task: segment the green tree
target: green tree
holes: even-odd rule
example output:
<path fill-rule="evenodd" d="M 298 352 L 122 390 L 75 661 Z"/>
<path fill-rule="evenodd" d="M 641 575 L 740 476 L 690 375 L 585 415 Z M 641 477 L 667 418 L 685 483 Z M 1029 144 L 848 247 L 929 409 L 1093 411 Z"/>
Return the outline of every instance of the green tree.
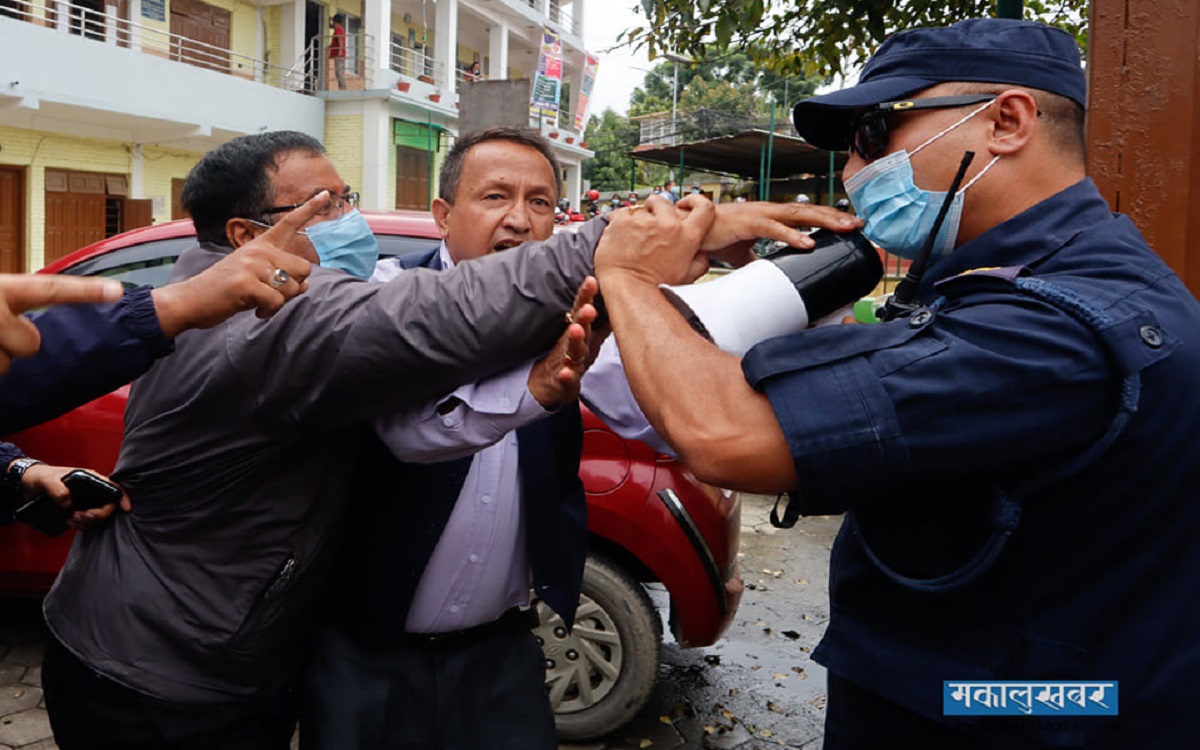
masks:
<path fill-rule="evenodd" d="M 844 72 L 866 59 L 887 36 L 907 28 L 948 24 L 967 18 L 995 15 L 995 0 L 780 0 L 641 0 L 641 11 L 649 23 L 626 31 L 620 38 L 638 47 L 646 47 L 652 59 L 669 50 L 701 59 L 743 51 L 754 64 L 782 73 L 827 78 Z M 1024 18 L 1044 21 L 1070 31 L 1084 45 L 1087 23 L 1087 0 L 1026 0 Z"/>
<path fill-rule="evenodd" d="M 630 117 L 669 112 L 672 108 L 672 94 L 678 74 L 675 108 L 678 114 L 675 132 L 683 140 L 705 139 L 733 133 L 752 127 L 763 127 L 768 121 L 772 104 L 784 107 L 814 91 L 819 82 L 816 78 L 797 77 L 757 68 L 750 56 L 744 53 L 733 53 L 723 56 L 712 55 L 706 60 L 695 64 L 669 62 L 657 64 L 645 77 L 642 87 L 635 89 L 630 99 Z"/>
<path fill-rule="evenodd" d="M 583 162 L 581 171 L 583 179 L 590 182 L 592 188 L 603 191 L 622 191 L 629 190 L 633 160 L 626 154 L 638 145 L 638 126 L 609 108 L 599 115 L 590 117 L 585 132 L 585 141 L 596 156 Z"/>

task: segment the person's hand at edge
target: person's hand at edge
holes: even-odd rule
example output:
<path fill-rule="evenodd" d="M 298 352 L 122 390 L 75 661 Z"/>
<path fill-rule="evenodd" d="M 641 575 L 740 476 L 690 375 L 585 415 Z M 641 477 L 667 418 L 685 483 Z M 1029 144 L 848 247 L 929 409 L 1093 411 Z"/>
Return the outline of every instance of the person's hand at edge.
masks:
<path fill-rule="evenodd" d="M 712 203 L 701 197 L 690 202 L 691 210 L 680 212 L 664 198 L 651 196 L 642 207 L 619 211 L 609 215 L 609 223 L 595 252 L 595 269 L 603 290 L 604 275 L 615 272 L 635 276 L 647 283 L 679 284 L 696 278 L 708 269 L 708 255 L 697 251 L 701 238 L 710 230 L 715 213 Z"/>
<path fill-rule="evenodd" d="M 36 327 L 23 313 L 31 309 L 48 305 L 68 303 L 103 303 L 119 301 L 123 293 L 122 285 L 114 279 L 89 278 L 49 275 L 0 274 L 0 375 L 8 371 L 13 359 L 32 356 L 40 346 L 40 336 Z"/>
<path fill-rule="evenodd" d="M 260 318 L 270 317 L 289 300 L 307 290 L 307 278 L 311 272 L 311 262 L 283 250 L 295 233 L 330 202 L 328 191 L 324 191 L 290 212 L 263 234 L 224 257 L 220 261 L 194 277 L 156 289 L 152 293 L 161 328 L 165 336 L 172 338 L 188 329 L 213 327 L 240 311 L 255 309 Z"/>
<path fill-rule="evenodd" d="M 57 505 L 67 510 L 71 509 L 71 493 L 61 478 L 76 469 L 42 463 L 31 465 L 22 476 L 22 494 L 27 500 L 45 494 Z M 128 495 L 123 494 L 118 503 L 112 503 L 97 507 L 73 512 L 67 521 L 68 526 L 77 530 L 83 530 L 110 517 L 116 510 L 118 506 L 127 513 L 132 509 Z M 85 470 L 94 475 L 111 482 L 112 480 L 96 472 Z"/>
<path fill-rule="evenodd" d="M 582 377 L 595 358 L 605 333 L 593 330 L 593 324 L 597 317 L 597 311 L 592 303 L 598 288 L 596 278 L 588 276 L 580 286 L 572 309 L 565 317 L 566 329 L 555 345 L 543 358 L 534 364 L 529 376 L 528 387 L 531 394 L 543 407 L 549 410 L 578 399 Z"/>
<path fill-rule="evenodd" d="M 838 232 L 851 231 L 864 225 L 862 220 L 831 207 L 793 203 L 764 202 L 721 204 L 715 207 L 716 215 L 711 229 L 700 242 L 700 250 L 709 253 L 714 258 L 738 267 L 756 259 L 751 249 L 755 241 L 764 238 L 783 242 L 794 247 L 809 249 L 815 245 L 804 229 L 823 228 Z M 689 195 L 676 205 L 677 210 L 684 211 L 690 210 L 700 198 Z"/>

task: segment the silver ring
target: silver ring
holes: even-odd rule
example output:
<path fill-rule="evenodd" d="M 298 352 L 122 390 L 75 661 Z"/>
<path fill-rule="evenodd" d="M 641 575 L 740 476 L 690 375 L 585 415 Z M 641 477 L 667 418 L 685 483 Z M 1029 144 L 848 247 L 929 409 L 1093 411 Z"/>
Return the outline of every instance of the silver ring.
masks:
<path fill-rule="evenodd" d="M 569 354 L 567 350 L 564 350 L 563 355 L 563 359 L 566 364 L 573 365 L 578 364 L 579 360 L 573 357 Z"/>
<path fill-rule="evenodd" d="M 276 268 L 271 277 L 270 283 L 273 288 L 280 288 L 290 280 L 290 275 L 286 270 Z"/>
<path fill-rule="evenodd" d="M 567 311 L 564 316 L 565 320 L 568 325 L 574 324 L 575 320 L 572 312 Z"/>

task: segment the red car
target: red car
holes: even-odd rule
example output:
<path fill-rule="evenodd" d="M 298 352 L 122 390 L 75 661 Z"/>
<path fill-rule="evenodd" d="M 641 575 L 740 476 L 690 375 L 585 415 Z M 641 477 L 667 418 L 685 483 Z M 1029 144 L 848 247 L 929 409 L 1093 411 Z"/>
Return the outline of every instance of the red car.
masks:
<path fill-rule="evenodd" d="M 739 542 L 740 506 L 738 495 L 700 483 L 679 463 L 639 442 L 622 439 L 584 408 L 585 433 L 581 471 L 589 506 L 589 555 L 575 628 L 569 635 L 551 609 L 539 604 L 542 621 L 537 633 L 546 654 L 547 684 L 563 739 L 593 738 L 613 731 L 633 717 L 648 699 L 656 678 L 663 627 L 661 618 L 643 583 L 660 583 L 670 597 L 670 626 L 679 645 L 702 646 L 715 643 L 732 619 L 743 591 L 736 560 Z M 42 272 L 117 278 L 128 286 L 164 284 L 179 253 L 196 243 L 191 221 L 176 221 L 121 234 L 82 249 L 45 268 Z M 60 418 L 8 438 L 28 454 L 54 464 L 111 472 L 118 456 L 127 385 Z M 49 588 L 69 549 L 70 534 L 52 539 L 20 523 L 0 528 L 0 594 L 42 594 Z M 365 212 L 385 257 L 426 250 L 440 240 L 434 222 L 427 212 Z"/>

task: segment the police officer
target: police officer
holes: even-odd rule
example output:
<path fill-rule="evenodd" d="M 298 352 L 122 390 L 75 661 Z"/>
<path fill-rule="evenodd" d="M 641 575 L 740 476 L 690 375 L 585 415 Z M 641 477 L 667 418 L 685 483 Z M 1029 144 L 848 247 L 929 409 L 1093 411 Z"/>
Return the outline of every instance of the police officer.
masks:
<path fill-rule="evenodd" d="M 668 269 L 655 245 L 692 236 L 656 207 L 607 232 L 596 257 L 597 272 L 632 387 L 651 422 L 703 481 L 750 491 L 790 493 L 787 508 L 807 514 L 847 514 L 831 556 L 831 620 L 813 658 L 829 669 L 825 748 L 1193 747 L 1200 723 L 1193 701 L 1200 687 L 1200 462 L 1194 457 L 1200 429 L 1200 305 L 1125 216 L 1112 213 L 1085 171 L 1083 127 L 1087 87 L 1074 38 L 1059 30 L 1014 19 L 975 19 L 944 28 L 912 29 L 887 39 L 864 69 L 857 86 L 800 101 L 792 117 L 801 136 L 823 149 L 850 149 L 844 181 L 868 237 L 894 254 L 914 258 L 931 235 L 931 260 L 912 296 L 916 309 L 882 324 L 820 327 L 760 343 L 740 361 L 707 344 L 651 286 Z M 955 717 L 950 683 L 1001 680 L 1049 687 L 1006 694 L 1015 718 Z M 1051 721 L 1078 704 L 1055 699 L 1058 688 L 1082 681 L 1105 682 L 1105 690 L 1074 693 L 1087 708 L 1118 717 L 1071 716 Z M 973 153 L 942 225 L 935 218 L 968 152 Z"/>

